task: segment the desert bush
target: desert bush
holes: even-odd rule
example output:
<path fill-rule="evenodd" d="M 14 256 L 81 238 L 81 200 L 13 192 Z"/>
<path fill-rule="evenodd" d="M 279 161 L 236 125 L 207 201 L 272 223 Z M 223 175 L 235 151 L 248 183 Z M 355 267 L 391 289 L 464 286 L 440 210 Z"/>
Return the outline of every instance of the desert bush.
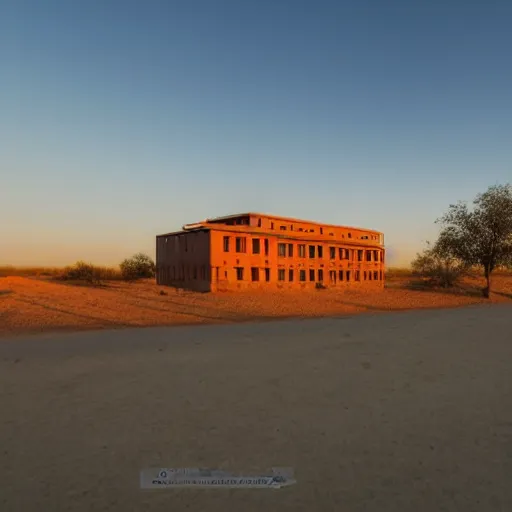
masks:
<path fill-rule="evenodd" d="M 84 281 L 90 283 L 99 283 L 102 281 L 121 279 L 121 272 L 117 269 L 109 267 L 93 266 L 95 265 L 81 261 L 79 261 L 71 266 L 65 267 L 57 277 L 59 279 L 73 281 Z"/>
<path fill-rule="evenodd" d="M 429 243 L 427 247 L 423 252 L 418 254 L 411 264 L 413 275 L 426 279 L 428 283 L 437 286 L 441 286 L 446 288 L 454 286 L 460 279 L 464 275 L 468 272 L 469 267 L 459 260 L 447 254 L 437 245 L 431 246 Z"/>
<path fill-rule="evenodd" d="M 120 267 L 122 277 L 126 280 L 134 280 L 142 278 L 151 278 L 155 276 L 155 263 L 149 256 L 143 253 L 139 253 L 121 262 Z"/>

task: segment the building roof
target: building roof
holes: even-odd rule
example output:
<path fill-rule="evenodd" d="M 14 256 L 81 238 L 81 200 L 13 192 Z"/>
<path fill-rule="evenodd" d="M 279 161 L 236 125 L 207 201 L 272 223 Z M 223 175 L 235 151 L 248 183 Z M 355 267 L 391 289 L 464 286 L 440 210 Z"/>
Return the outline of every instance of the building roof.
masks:
<path fill-rule="evenodd" d="M 223 216 L 205 219 L 204 223 L 213 222 L 218 222 L 240 217 L 249 216 L 267 218 L 272 218 L 272 219 L 290 222 L 310 224 L 325 227 L 340 228 L 351 229 L 369 232 L 376 234 L 381 234 L 381 232 L 376 230 L 358 227 L 325 223 L 310 220 L 287 217 L 266 213 L 249 212 L 233 214 Z"/>
<path fill-rule="evenodd" d="M 274 236 L 281 239 L 296 240 L 302 240 L 305 242 L 329 242 L 336 245 L 344 244 L 349 245 L 355 245 L 379 248 L 384 246 L 374 240 L 355 239 L 347 238 L 340 239 L 338 238 L 331 238 L 328 236 L 305 232 L 293 231 L 281 232 L 283 231 L 271 231 L 253 226 L 241 225 L 207 224 L 196 223 L 194 228 L 157 235 L 157 238 L 171 236 L 181 235 L 204 231 L 218 231 L 266 236 Z"/>

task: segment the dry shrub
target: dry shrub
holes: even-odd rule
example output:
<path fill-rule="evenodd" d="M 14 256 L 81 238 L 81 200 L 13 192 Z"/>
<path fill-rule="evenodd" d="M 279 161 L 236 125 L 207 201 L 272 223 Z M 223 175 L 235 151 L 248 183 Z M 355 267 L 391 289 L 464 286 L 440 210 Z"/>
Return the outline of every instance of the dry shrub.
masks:
<path fill-rule="evenodd" d="M 97 266 L 81 261 L 79 261 L 71 266 L 66 267 L 57 277 L 58 279 L 66 281 L 81 281 L 93 284 L 97 284 L 103 281 L 121 279 L 121 275 L 120 271 L 114 268 Z"/>

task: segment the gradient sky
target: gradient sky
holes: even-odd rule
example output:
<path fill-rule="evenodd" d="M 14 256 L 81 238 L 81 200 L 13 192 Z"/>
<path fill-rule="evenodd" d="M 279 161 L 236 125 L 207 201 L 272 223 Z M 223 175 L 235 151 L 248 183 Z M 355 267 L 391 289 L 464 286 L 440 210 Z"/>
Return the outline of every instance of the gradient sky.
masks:
<path fill-rule="evenodd" d="M 37 1 L 2 0 L 0 12 L 0 264 L 61 265 L 81 259 L 111 265 L 139 250 L 154 255 L 154 236 L 207 217 L 249 210 L 383 230 L 392 264 L 406 264 L 436 232 L 434 220 L 459 198 L 469 200 L 492 184 L 512 181 L 512 1 L 436 1 L 166 0 Z"/>

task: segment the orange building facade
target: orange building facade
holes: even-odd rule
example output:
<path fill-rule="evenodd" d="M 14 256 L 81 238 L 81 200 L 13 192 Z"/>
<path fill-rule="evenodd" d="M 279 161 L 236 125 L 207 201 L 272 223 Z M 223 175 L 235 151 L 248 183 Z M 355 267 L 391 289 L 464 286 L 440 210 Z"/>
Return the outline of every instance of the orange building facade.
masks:
<path fill-rule="evenodd" d="M 247 213 L 209 219 L 184 226 L 182 231 L 156 236 L 156 272 L 157 284 L 173 286 L 202 292 L 233 291 L 248 289 L 302 289 L 320 287 L 355 287 L 382 288 L 384 284 L 384 272 L 385 254 L 383 233 L 371 230 L 333 225 L 256 213 Z"/>

